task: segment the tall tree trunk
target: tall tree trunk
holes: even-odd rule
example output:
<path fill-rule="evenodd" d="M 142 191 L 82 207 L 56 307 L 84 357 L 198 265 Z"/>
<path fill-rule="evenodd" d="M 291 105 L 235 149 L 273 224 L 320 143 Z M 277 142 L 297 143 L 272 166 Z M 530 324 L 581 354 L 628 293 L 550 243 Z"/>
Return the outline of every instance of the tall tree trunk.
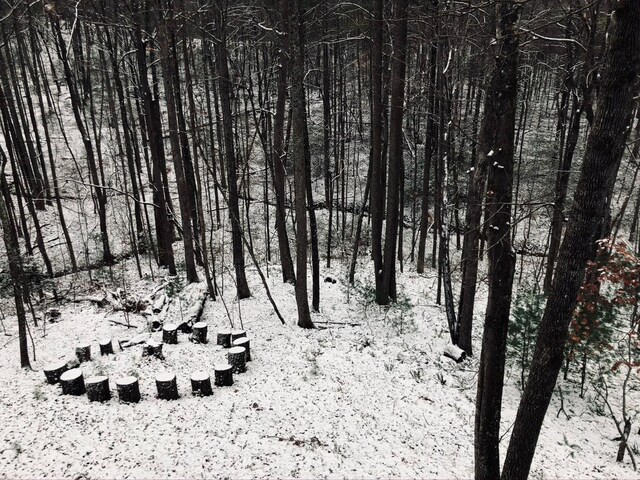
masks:
<path fill-rule="evenodd" d="M 403 148 L 402 122 L 403 118 L 406 63 L 407 19 L 407 0 L 397 0 L 395 4 L 393 41 L 394 53 L 392 62 L 391 83 L 391 99 L 389 137 L 389 164 L 387 182 L 388 187 L 383 268 L 382 289 L 379 304 L 386 305 L 391 300 L 395 301 L 397 297 L 396 286 L 396 246 L 399 221 L 403 214 L 399 209 L 401 180 Z"/>
<path fill-rule="evenodd" d="M 371 172 L 370 205 L 371 217 L 372 255 L 374 266 L 374 272 L 376 291 L 376 302 L 380 304 L 384 303 L 383 286 L 382 230 L 384 214 L 385 194 L 385 185 L 383 157 L 383 91 L 382 87 L 383 73 L 383 44 L 384 0 L 374 0 L 373 8 L 371 58 L 372 70 L 371 91 L 371 150 L 370 154 Z"/>
<path fill-rule="evenodd" d="M 563 360 L 563 353 L 569 325 L 576 303 L 577 295 L 583 281 L 587 262 L 593 252 L 599 226 L 605 219 L 609 185 L 616 176 L 625 147 L 625 140 L 631 119 L 635 81 L 640 69 L 640 2 L 618 1 L 615 8 L 605 67 L 603 71 L 598 104 L 592 128 L 589 135 L 583 163 L 566 232 L 560 248 L 556 270 L 541 322 L 528 380 L 518 410 L 502 474 L 502 479 L 527 479 L 538 438 Z"/>
<path fill-rule="evenodd" d="M 17 237 L 15 227 L 9 215 L 9 211 L 7 207 L 9 192 L 5 177 L 4 169 L 7 162 L 6 156 L 0 145 L 0 220 L 2 227 L 4 240 L 13 288 L 16 311 L 18 321 L 19 339 L 19 346 L 21 367 L 26 368 L 31 368 L 28 351 L 27 338 L 27 323 L 23 299 L 23 280 L 22 261 Z"/>
<path fill-rule="evenodd" d="M 191 219 L 192 212 L 191 205 L 191 195 L 185 174 L 183 157 L 184 153 L 180 138 L 180 127 L 178 122 L 176 98 L 181 94 L 176 88 L 174 76 L 178 74 L 175 70 L 175 34 L 174 27 L 175 21 L 171 0 L 167 0 L 167 17 L 163 20 L 160 30 L 160 45 L 162 53 L 161 61 L 163 70 L 164 91 L 165 95 L 172 157 L 177 186 L 183 239 L 187 282 L 191 283 L 199 281 L 195 265 L 193 229 Z"/>
<path fill-rule="evenodd" d="M 144 116 L 144 126 L 147 131 L 152 167 L 152 180 L 155 228 L 158 247 L 158 264 L 167 267 L 170 275 L 176 275 L 175 259 L 172 245 L 173 229 L 169 221 L 168 208 L 168 200 L 165 195 L 165 186 L 162 172 L 166 171 L 161 119 L 158 103 L 158 98 L 154 99 L 148 79 L 146 55 L 147 44 L 143 39 L 141 26 L 144 21 L 139 17 L 134 30 L 134 38 L 138 71 L 138 87 L 141 97 Z"/>
<path fill-rule="evenodd" d="M 304 83 L 304 45 L 302 41 L 301 31 L 304 14 L 300 6 L 300 0 L 290 0 L 290 32 L 291 86 L 292 128 L 289 151 L 294 167 L 295 210 L 296 228 L 296 272 L 295 293 L 298 312 L 298 326 L 305 328 L 314 328 L 311 318 L 308 301 L 307 286 L 307 258 L 308 242 L 306 200 L 307 190 L 305 148 L 305 128 L 306 116 Z"/>
<path fill-rule="evenodd" d="M 106 193 L 103 187 L 102 175 L 99 175 L 98 167 L 95 156 L 94 147 L 82 114 L 83 101 L 78 92 L 75 75 L 73 74 L 67 54 L 67 48 L 61 31 L 60 20 L 54 12 L 50 16 L 51 24 L 58 45 L 58 49 L 63 66 L 67 85 L 69 90 L 75 122 L 83 141 L 95 197 L 97 205 L 102 246 L 102 250 L 103 261 L 106 265 L 110 265 L 114 262 L 114 258 L 111 252 L 108 235 L 107 216 L 106 206 L 107 202 Z"/>
<path fill-rule="evenodd" d="M 289 64 L 289 50 L 290 38 L 288 33 L 289 9 L 289 0 L 279 0 L 281 26 L 280 30 L 285 33 L 281 37 L 277 86 L 276 110 L 274 118 L 273 135 L 273 178 L 276 200 L 276 225 L 283 281 L 290 283 L 295 283 L 295 274 L 286 225 L 286 195 L 285 191 L 286 173 L 285 127 L 288 68 Z"/>
<path fill-rule="evenodd" d="M 222 109 L 222 119 L 224 135 L 224 142 L 227 165 L 226 171 L 229 194 L 228 196 L 230 219 L 232 227 L 232 239 L 233 259 L 236 276 L 236 283 L 237 295 L 239 299 L 247 298 L 251 295 L 245 273 L 245 266 L 238 199 L 237 170 L 233 125 L 233 119 L 231 109 L 231 83 L 228 66 L 226 39 L 226 13 L 223 5 L 216 5 L 214 9 L 216 28 L 219 40 L 217 44 L 217 66 L 219 81 L 220 102 Z"/>
<path fill-rule="evenodd" d="M 495 109 L 488 109 L 485 113 L 483 129 L 486 135 L 486 147 L 491 149 L 488 154 L 489 174 L 487 190 L 491 192 L 487 202 L 486 218 L 489 219 L 488 240 L 489 287 L 478 379 L 475 425 L 475 479 L 480 480 L 494 480 L 500 476 L 499 453 L 500 421 L 507 337 L 515 263 L 515 255 L 511 243 L 511 214 L 518 79 L 518 59 L 519 37 L 515 29 L 521 7 L 515 2 L 504 2 L 496 6 L 496 47 L 493 68 L 486 99 L 495 104 Z"/>

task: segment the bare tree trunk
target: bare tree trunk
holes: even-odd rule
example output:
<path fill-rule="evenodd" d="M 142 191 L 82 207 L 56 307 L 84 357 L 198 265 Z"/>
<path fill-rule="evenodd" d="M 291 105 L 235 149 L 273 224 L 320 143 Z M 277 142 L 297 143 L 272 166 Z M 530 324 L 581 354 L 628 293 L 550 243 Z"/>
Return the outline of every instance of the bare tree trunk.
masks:
<path fill-rule="evenodd" d="M 297 229 L 296 236 L 296 272 L 295 293 L 298 312 L 298 326 L 305 328 L 314 328 L 310 315 L 307 292 L 307 251 L 308 243 L 306 201 L 307 190 L 305 148 L 305 127 L 306 117 L 304 83 L 304 45 L 302 41 L 301 31 L 304 15 L 298 0 L 291 0 L 290 7 L 290 37 L 292 129 L 290 141 L 290 156 L 294 166 L 295 212 L 296 225 Z"/>
<path fill-rule="evenodd" d="M 180 137 L 180 128 L 177 116 L 177 105 L 176 100 L 180 93 L 176 88 L 174 77 L 176 75 L 174 18 L 174 14 L 171 0 L 167 0 L 167 17 L 163 21 L 160 27 L 160 45 L 162 53 L 161 63 L 163 70 L 164 91 L 166 101 L 170 143 L 178 194 L 185 260 L 187 282 L 191 283 L 198 282 L 198 277 L 195 265 L 193 229 L 191 219 L 191 197 L 184 167 L 183 150 Z"/>
<path fill-rule="evenodd" d="M 496 40 L 495 59 L 486 99 L 495 104 L 495 109 L 488 109 L 485 113 L 483 129 L 487 139 L 486 148 L 492 148 L 487 155 L 490 164 L 487 189 L 491 194 L 487 202 L 486 217 L 490 223 L 488 233 L 489 292 L 485 318 L 477 393 L 475 425 L 475 479 L 480 480 L 494 480 L 500 476 L 499 459 L 500 420 L 506 351 L 506 343 L 515 265 L 515 254 L 511 245 L 511 213 L 514 161 L 514 142 L 517 106 L 519 37 L 515 29 L 521 7 L 515 2 L 504 2 L 496 6 Z"/>
<path fill-rule="evenodd" d="M 376 302 L 380 304 L 384 303 L 383 283 L 382 231 L 385 199 L 385 184 L 382 146 L 383 134 L 383 91 L 382 87 L 383 73 L 383 40 L 384 4 L 383 0 L 374 0 L 373 8 L 374 12 L 372 23 L 372 68 L 371 101 L 372 105 L 371 116 L 371 184 L 370 193 L 372 252 L 376 290 Z"/>
<path fill-rule="evenodd" d="M 19 244 L 14 225 L 11 221 L 7 207 L 7 201 L 9 194 L 9 190 L 6 183 L 4 169 L 7 162 L 6 155 L 0 146 L 0 220 L 2 227 L 5 246 L 12 280 L 19 333 L 19 344 L 21 367 L 26 368 L 31 368 L 28 351 L 27 338 L 27 323 L 23 299 L 23 281 L 22 262 L 19 248 Z"/>
<path fill-rule="evenodd" d="M 289 59 L 289 48 L 290 40 L 288 32 L 289 10 L 289 0 L 279 0 L 281 21 L 282 23 L 281 30 L 286 33 L 281 37 L 282 41 L 280 49 L 277 88 L 276 110 L 274 118 L 273 147 L 274 152 L 273 161 L 273 177 L 276 200 L 276 226 L 282 270 L 283 282 L 295 283 L 295 274 L 287 232 L 285 204 L 286 195 L 285 191 L 286 173 L 285 129 L 287 82 Z"/>
<path fill-rule="evenodd" d="M 404 98 L 406 63 L 407 19 L 407 0 L 397 0 L 395 6 L 393 40 L 394 53 L 392 61 L 391 86 L 391 105 L 389 139 L 389 164 L 387 181 L 388 189 L 385 234 L 383 274 L 380 304 L 385 305 L 391 300 L 395 301 L 397 297 L 396 284 L 396 245 L 399 220 L 403 214 L 399 209 L 400 193 L 399 189 L 401 184 L 400 178 L 403 150 L 402 122 L 404 110 Z"/>
<path fill-rule="evenodd" d="M 216 28 L 219 40 L 217 44 L 217 68 L 219 79 L 220 102 L 222 109 L 222 119 L 224 135 L 224 142 L 227 165 L 226 173 L 229 193 L 228 198 L 230 217 L 232 228 L 233 259 L 236 276 L 236 283 L 237 295 L 240 300 L 251 296 L 246 277 L 239 208 L 238 202 L 237 169 L 234 141 L 233 122 L 231 107 L 231 83 L 228 66 L 226 39 L 226 24 L 225 13 L 222 5 L 216 5 L 214 9 Z"/>
<path fill-rule="evenodd" d="M 567 229 L 560 248 L 556 270 L 541 322 L 528 380 L 518 410 L 502 474 L 502 479 L 527 479 L 538 438 L 563 360 L 563 353 L 569 325 L 576 303 L 577 294 L 583 282 L 586 265 L 593 251 L 599 226 L 604 220 L 606 214 L 608 186 L 616 176 L 625 145 L 625 140 L 631 119 L 635 81 L 640 69 L 640 2 L 622 1 L 616 3 L 605 66 L 603 71 L 598 104 L 592 128 L 589 135 L 582 168 Z"/>

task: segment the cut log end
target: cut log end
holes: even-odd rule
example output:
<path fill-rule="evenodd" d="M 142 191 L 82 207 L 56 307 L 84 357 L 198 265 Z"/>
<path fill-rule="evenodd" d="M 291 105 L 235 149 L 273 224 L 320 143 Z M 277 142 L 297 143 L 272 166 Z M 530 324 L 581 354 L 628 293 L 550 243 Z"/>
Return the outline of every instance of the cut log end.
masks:
<path fill-rule="evenodd" d="M 229 364 L 219 364 L 214 367 L 215 386 L 233 386 L 233 367 Z"/>
<path fill-rule="evenodd" d="M 236 346 L 229 349 L 227 356 L 229 363 L 233 368 L 233 373 L 244 373 L 246 370 L 246 349 L 240 346 Z"/>
<path fill-rule="evenodd" d="M 209 396 L 213 394 L 210 377 L 206 372 L 196 372 L 191 375 L 191 382 L 193 395 L 202 396 Z"/>
<path fill-rule="evenodd" d="M 152 340 L 150 340 L 145 344 L 143 346 L 142 355 L 143 357 L 152 356 L 162 360 L 165 358 L 163 354 L 163 343 Z"/>
<path fill-rule="evenodd" d="M 194 324 L 192 328 L 192 332 L 189 339 L 193 342 L 202 344 L 207 343 L 207 339 L 208 327 L 206 323 L 202 322 L 199 322 Z"/>
<path fill-rule="evenodd" d="M 87 379 L 85 383 L 86 391 L 89 401 L 94 401 L 103 402 L 107 401 L 111 399 L 111 392 L 109 384 L 109 378 L 105 376 L 95 376 Z"/>
<path fill-rule="evenodd" d="M 233 346 L 236 347 L 241 347 L 245 348 L 246 352 L 245 353 L 245 361 L 247 362 L 251 361 L 251 359 L 250 340 L 245 336 L 237 339 L 233 341 Z"/>
<path fill-rule="evenodd" d="M 178 344 L 178 329 L 177 325 L 173 324 L 165 324 L 163 328 L 163 343 L 170 344 Z"/>
<path fill-rule="evenodd" d="M 443 354 L 447 357 L 453 359 L 456 363 L 460 363 L 467 357 L 466 352 L 462 349 L 455 345 L 448 345 L 444 350 Z"/>
<path fill-rule="evenodd" d="M 99 343 L 101 356 L 110 355 L 110 354 L 114 354 L 113 344 L 111 339 L 103 339 L 99 341 Z"/>
<path fill-rule="evenodd" d="M 237 339 L 244 337 L 246 337 L 246 331 L 242 329 L 235 329 L 231 331 L 231 334 L 232 342 Z"/>
<path fill-rule="evenodd" d="M 141 398 L 139 387 L 138 379 L 133 376 L 126 376 L 116 380 L 116 385 L 120 401 L 124 403 L 138 403 Z"/>
<path fill-rule="evenodd" d="M 75 350 L 77 359 L 81 363 L 87 362 L 91 360 L 91 345 L 89 344 L 82 344 L 77 346 Z"/>
<path fill-rule="evenodd" d="M 222 330 L 217 332 L 217 344 L 222 346 L 224 348 L 230 348 L 231 346 L 231 337 L 232 333 L 231 330 Z"/>
<path fill-rule="evenodd" d="M 46 380 L 50 384 L 55 384 L 59 382 L 61 376 L 64 372 L 68 370 L 67 362 L 62 361 L 56 362 L 46 365 L 43 370 Z"/>
<path fill-rule="evenodd" d="M 156 385 L 159 399 L 168 400 L 175 400 L 179 398 L 178 392 L 177 385 L 176 375 L 172 373 L 161 373 L 156 376 Z"/>
<path fill-rule="evenodd" d="M 62 387 L 62 393 L 66 395 L 73 395 L 78 396 L 84 394 L 86 391 L 84 379 L 82 371 L 78 368 L 77 368 L 66 371 L 60 377 L 60 383 Z"/>

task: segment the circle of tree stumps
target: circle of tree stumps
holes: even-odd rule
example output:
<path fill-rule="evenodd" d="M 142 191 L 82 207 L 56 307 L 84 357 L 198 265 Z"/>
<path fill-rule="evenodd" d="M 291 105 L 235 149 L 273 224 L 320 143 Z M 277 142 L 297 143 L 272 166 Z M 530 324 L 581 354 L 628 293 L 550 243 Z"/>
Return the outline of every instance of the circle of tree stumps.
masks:
<path fill-rule="evenodd" d="M 90 377 L 85 381 L 82 370 L 78 368 L 80 364 L 91 360 L 91 344 L 79 344 L 75 350 L 77 359 L 67 362 L 62 361 L 50 363 L 43 368 L 46 380 L 50 384 L 60 383 L 64 395 L 79 396 L 86 393 L 90 402 L 105 402 L 113 398 L 108 377 L 101 375 Z M 214 386 L 233 386 L 233 373 L 242 373 L 246 371 L 246 362 L 251 361 L 250 342 L 244 329 L 219 331 L 216 338 L 217 344 L 227 349 L 227 363 L 216 364 L 214 368 Z M 115 380 L 119 401 L 123 403 L 138 403 L 141 399 L 139 380 L 134 376 L 126 376 Z M 164 343 L 177 344 L 178 327 L 174 324 L 166 324 L 163 328 L 163 342 L 149 340 L 143 344 L 143 356 L 154 356 L 164 360 L 162 349 Z M 158 374 L 155 379 L 159 399 L 174 400 L 179 398 L 176 374 L 167 372 Z M 213 392 L 210 375 L 203 371 L 193 372 L 190 378 L 193 395 L 202 396 L 211 396 Z M 197 322 L 192 327 L 192 332 L 189 339 L 195 343 L 207 343 L 208 325 L 203 322 Z M 102 339 L 98 342 L 102 356 L 114 353 L 112 339 Z"/>

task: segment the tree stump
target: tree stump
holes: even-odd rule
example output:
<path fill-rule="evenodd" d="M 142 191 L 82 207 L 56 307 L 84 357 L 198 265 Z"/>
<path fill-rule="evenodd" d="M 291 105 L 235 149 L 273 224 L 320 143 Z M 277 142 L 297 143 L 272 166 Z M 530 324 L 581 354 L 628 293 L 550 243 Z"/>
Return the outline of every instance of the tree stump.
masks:
<path fill-rule="evenodd" d="M 103 339 L 99 341 L 99 344 L 101 356 L 109 355 L 110 354 L 114 354 L 113 346 L 112 341 L 111 339 Z"/>
<path fill-rule="evenodd" d="M 231 335 L 232 342 L 237 339 L 244 337 L 246 337 L 246 331 L 242 329 L 235 329 L 237 330 L 232 330 Z"/>
<path fill-rule="evenodd" d="M 159 359 L 165 359 L 162 351 L 163 343 L 154 340 L 150 340 L 145 344 L 144 343 L 143 348 L 142 355 L 144 357 L 149 356 L 153 356 Z"/>
<path fill-rule="evenodd" d="M 170 344 L 178 344 L 178 330 L 176 324 L 166 324 L 163 328 L 163 343 Z"/>
<path fill-rule="evenodd" d="M 109 383 L 109 378 L 106 376 L 95 376 L 87 379 L 85 383 L 87 396 L 90 401 L 94 401 L 103 402 L 108 401 L 111 397 L 111 393 Z"/>
<path fill-rule="evenodd" d="M 118 393 L 119 401 L 126 403 L 138 403 L 141 399 L 138 380 L 135 376 L 126 376 L 116 380 L 116 384 Z"/>
<path fill-rule="evenodd" d="M 242 337 L 233 341 L 233 346 L 236 347 L 241 347 L 245 348 L 246 352 L 245 353 L 245 358 L 246 362 L 247 362 L 251 361 L 250 346 L 250 342 L 248 338 L 246 337 Z"/>
<path fill-rule="evenodd" d="M 190 336 L 190 340 L 195 343 L 203 344 L 207 343 L 207 337 L 208 327 L 206 323 L 202 322 L 199 322 L 194 324 L 192 328 L 192 332 Z"/>
<path fill-rule="evenodd" d="M 231 346 L 231 330 L 222 330 L 217 332 L 217 344 L 223 346 L 223 348 L 230 348 Z"/>
<path fill-rule="evenodd" d="M 61 376 L 64 372 L 68 370 L 67 363 L 63 361 L 59 361 L 61 362 L 56 362 L 46 365 L 43 370 L 47 381 L 50 384 L 55 384 L 59 382 Z"/>
<path fill-rule="evenodd" d="M 194 395 L 203 396 L 209 396 L 213 394 L 212 389 L 210 377 L 206 372 L 196 372 L 191 375 L 191 379 L 192 391 Z"/>
<path fill-rule="evenodd" d="M 217 364 L 214 368 L 214 374 L 215 380 L 214 382 L 216 386 L 232 386 L 233 384 L 232 366 L 228 364 Z"/>
<path fill-rule="evenodd" d="M 156 376 L 156 385 L 159 399 L 170 400 L 175 400 L 179 397 L 178 393 L 176 375 L 172 373 L 163 373 Z"/>
<path fill-rule="evenodd" d="M 229 349 L 227 356 L 229 364 L 233 367 L 233 373 L 242 373 L 246 371 L 246 349 L 240 346 L 236 346 Z"/>
<path fill-rule="evenodd" d="M 62 387 L 62 393 L 65 394 L 78 396 L 83 394 L 86 392 L 84 380 L 82 371 L 78 368 L 77 368 L 66 371 L 60 377 L 60 383 Z"/>
<path fill-rule="evenodd" d="M 82 344 L 77 346 L 75 350 L 76 356 L 78 360 L 80 363 L 87 362 L 91 360 L 91 345 L 89 344 Z"/>

